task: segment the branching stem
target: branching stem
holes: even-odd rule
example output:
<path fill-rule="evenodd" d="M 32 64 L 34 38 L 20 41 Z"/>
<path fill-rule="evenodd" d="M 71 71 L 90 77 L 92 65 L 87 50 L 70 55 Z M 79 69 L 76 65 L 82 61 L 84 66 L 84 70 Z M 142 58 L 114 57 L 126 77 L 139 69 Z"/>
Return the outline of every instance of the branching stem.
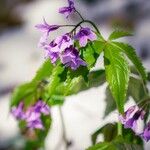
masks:
<path fill-rule="evenodd" d="M 101 35 L 99 30 L 95 24 L 96 23 L 91 22 L 93 21 L 87 20 L 81 20 L 83 21 L 79 22 L 71 32 L 75 31 L 80 25 L 84 23 L 88 23 L 92 25 L 96 31 L 97 33 Z"/>

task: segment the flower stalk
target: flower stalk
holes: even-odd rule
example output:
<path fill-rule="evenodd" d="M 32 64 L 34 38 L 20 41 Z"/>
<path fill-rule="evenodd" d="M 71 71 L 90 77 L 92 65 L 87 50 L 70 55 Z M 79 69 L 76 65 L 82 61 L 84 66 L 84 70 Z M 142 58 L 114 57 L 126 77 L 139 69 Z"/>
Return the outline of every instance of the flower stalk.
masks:
<path fill-rule="evenodd" d="M 59 108 L 59 113 L 61 121 L 62 127 L 62 136 L 65 146 L 65 150 L 68 150 L 68 142 L 66 134 L 66 130 L 64 118 L 62 111 L 62 110 L 61 106 L 57 107 Z"/>

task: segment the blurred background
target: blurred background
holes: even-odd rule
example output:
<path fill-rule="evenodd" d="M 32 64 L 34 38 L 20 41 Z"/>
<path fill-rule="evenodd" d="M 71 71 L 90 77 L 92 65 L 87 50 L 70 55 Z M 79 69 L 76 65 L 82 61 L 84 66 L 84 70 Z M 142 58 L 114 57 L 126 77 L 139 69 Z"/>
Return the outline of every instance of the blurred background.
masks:
<path fill-rule="evenodd" d="M 37 43 L 41 34 L 33 27 L 37 24 L 42 22 L 42 18 L 45 17 L 49 24 L 60 24 L 75 23 L 79 21 L 78 17 L 73 15 L 67 20 L 61 15 L 57 13 L 59 8 L 66 5 L 66 0 L 0 0 L 0 150 L 19 150 L 23 142 L 20 136 L 16 121 L 9 113 L 9 104 L 11 92 L 17 85 L 30 80 L 34 76 L 35 72 L 44 60 L 43 50 L 37 48 Z M 104 37 L 107 38 L 113 29 L 122 29 L 134 32 L 134 37 L 123 38 L 123 40 L 132 44 L 136 49 L 138 54 L 141 58 L 147 70 L 150 71 L 150 0 L 76 0 L 76 8 L 80 11 L 84 18 L 94 21 L 99 27 Z M 65 124 L 67 128 L 67 136 L 72 142 L 71 150 L 82 150 L 91 145 L 90 136 L 100 125 L 104 125 L 106 122 L 115 121 L 118 113 L 114 112 L 103 121 L 103 115 L 105 107 L 105 103 L 104 101 L 106 84 L 98 88 L 94 88 L 74 96 L 69 97 L 63 107 L 63 111 L 65 120 Z M 61 141 L 61 136 L 62 132 L 57 108 L 53 107 L 52 110 L 52 114 L 53 122 L 51 130 L 46 141 L 46 150 L 63 150 L 63 144 Z M 64 33 L 65 30 L 61 31 L 57 31 L 50 36 L 54 38 L 57 34 Z M 102 59 L 102 57 L 96 67 L 103 68 Z M 150 145 L 148 142 L 145 147 L 146 150 L 150 150 Z M 133 103 L 132 100 L 128 103 Z"/>

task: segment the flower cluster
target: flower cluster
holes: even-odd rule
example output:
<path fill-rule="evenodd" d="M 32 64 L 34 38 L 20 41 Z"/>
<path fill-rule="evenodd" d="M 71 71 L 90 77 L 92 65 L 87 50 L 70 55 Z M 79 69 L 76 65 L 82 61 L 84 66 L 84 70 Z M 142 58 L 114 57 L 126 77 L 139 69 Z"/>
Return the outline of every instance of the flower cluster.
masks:
<path fill-rule="evenodd" d="M 147 141 L 149 141 L 150 139 L 150 122 L 146 125 L 144 129 L 143 130 L 142 123 L 144 119 L 145 113 L 145 111 L 143 109 L 139 108 L 136 106 L 131 106 L 125 113 L 124 115 L 120 115 L 119 118 L 119 119 L 126 129 L 127 128 L 131 128 L 135 133 L 143 138 Z"/>
<path fill-rule="evenodd" d="M 51 62 L 51 63 L 55 64 L 57 60 L 60 60 L 62 64 L 63 64 L 67 67 L 69 67 L 73 70 L 75 70 L 79 67 L 82 66 L 86 66 L 86 65 L 85 61 L 80 58 L 80 53 L 78 49 L 75 45 L 75 42 L 78 41 L 81 47 L 85 47 L 87 45 L 88 41 L 93 41 L 97 39 L 97 37 L 95 33 L 89 28 L 85 27 L 87 28 L 80 27 L 80 29 L 77 34 L 73 34 L 73 32 L 67 33 L 63 35 L 58 37 L 50 42 L 48 42 L 49 33 L 61 27 L 65 27 L 62 25 L 49 25 L 44 18 L 44 23 L 36 25 L 36 28 L 40 30 L 43 34 L 42 37 L 41 37 L 38 45 L 39 47 L 44 49 L 46 56 L 46 58 L 50 58 Z M 73 0 L 68 0 L 68 2 L 69 6 L 60 8 L 59 11 L 59 13 L 64 14 L 67 18 L 71 13 L 75 12 L 75 9 Z M 74 30 L 76 30 L 76 25 Z"/>
<path fill-rule="evenodd" d="M 26 121 L 27 125 L 28 128 L 35 129 L 44 129 L 44 127 L 42 123 L 41 116 L 42 115 L 50 115 L 50 109 L 48 105 L 46 104 L 41 100 L 40 99 L 37 103 L 30 107 L 25 111 L 24 110 L 24 103 L 22 102 L 19 103 L 18 107 L 13 107 L 11 111 L 12 115 L 17 119 L 19 120 L 23 120 Z"/>
<path fill-rule="evenodd" d="M 59 9 L 59 13 L 63 14 L 67 17 L 66 18 L 68 18 L 68 16 L 74 12 L 75 12 L 74 1 L 72 0 L 68 0 L 68 6 L 67 7 L 63 7 Z"/>

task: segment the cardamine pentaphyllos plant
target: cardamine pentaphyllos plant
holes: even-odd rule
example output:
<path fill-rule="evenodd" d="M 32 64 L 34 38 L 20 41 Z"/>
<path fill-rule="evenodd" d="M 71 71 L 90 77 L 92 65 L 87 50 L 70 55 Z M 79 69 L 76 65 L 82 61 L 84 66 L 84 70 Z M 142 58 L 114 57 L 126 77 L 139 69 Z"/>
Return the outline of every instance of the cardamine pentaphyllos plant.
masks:
<path fill-rule="evenodd" d="M 11 102 L 11 112 L 18 121 L 21 132 L 25 139 L 24 150 L 33 150 L 44 149 L 45 139 L 50 129 L 52 121 L 51 117 L 51 108 L 57 105 L 59 106 L 60 116 L 62 120 L 62 125 L 65 129 L 65 125 L 63 121 L 63 115 L 61 111 L 61 107 L 65 101 L 65 97 L 72 95 L 91 88 L 100 86 L 106 82 L 108 83 L 108 87 L 106 89 L 106 107 L 104 117 L 108 116 L 113 110 L 118 109 L 118 122 L 114 123 L 109 123 L 102 127 L 92 134 L 92 141 L 93 145 L 86 149 L 91 150 L 105 150 L 138 149 L 144 149 L 143 140 L 148 141 L 150 140 L 150 126 L 149 115 L 150 99 L 149 92 L 146 86 L 149 79 L 145 70 L 133 47 L 128 44 L 115 41 L 119 38 L 132 35 L 131 33 L 118 30 L 111 33 L 107 41 L 104 39 L 94 22 L 84 19 L 75 7 L 75 4 L 73 0 L 68 0 L 68 6 L 59 9 L 59 13 L 63 14 L 67 18 L 72 14 L 77 14 L 81 18 L 80 22 L 74 25 L 49 25 L 44 18 L 42 23 L 35 26 L 38 30 L 42 32 L 42 35 L 38 44 L 39 47 L 45 51 L 45 61 L 31 81 L 20 86 L 15 89 L 12 95 Z M 58 36 L 55 40 L 49 41 L 50 33 L 65 27 L 71 27 L 70 32 Z M 95 65 L 101 53 L 105 57 L 103 57 L 105 69 L 101 69 L 94 71 L 90 71 Z M 135 100 L 135 105 L 130 107 L 124 112 L 124 106 L 130 96 Z M 62 137 L 63 137 L 66 149 L 71 145 L 67 138 L 64 129 Z M 97 143 L 97 138 L 99 134 L 103 134 L 105 141 Z"/>

